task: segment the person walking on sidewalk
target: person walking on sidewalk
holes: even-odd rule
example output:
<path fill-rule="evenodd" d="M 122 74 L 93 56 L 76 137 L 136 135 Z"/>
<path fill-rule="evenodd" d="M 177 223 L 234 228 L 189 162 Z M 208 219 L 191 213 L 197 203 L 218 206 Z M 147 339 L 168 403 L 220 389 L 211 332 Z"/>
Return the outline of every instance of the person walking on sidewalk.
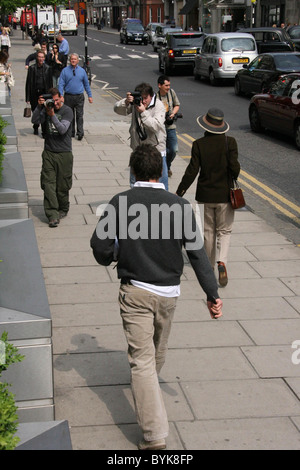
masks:
<path fill-rule="evenodd" d="M 56 38 L 57 42 L 59 45 L 59 52 L 64 54 L 66 57 L 66 61 L 67 63 L 67 58 L 70 50 L 68 41 L 63 37 L 61 33 L 59 33 Z"/>
<path fill-rule="evenodd" d="M 47 93 L 47 90 L 53 86 L 52 76 L 52 72 L 50 67 L 45 63 L 45 54 L 43 51 L 39 50 L 36 57 L 36 63 L 29 66 L 26 79 L 25 92 L 25 99 L 27 103 L 30 103 L 32 112 L 36 109 L 38 102 L 38 97 L 43 94 Z M 34 123 L 33 127 L 34 129 L 34 134 L 38 136 L 38 130 L 39 124 Z M 44 132 L 42 126 L 42 132 Z"/>
<path fill-rule="evenodd" d="M 72 186 L 72 173 L 73 165 L 72 142 L 71 134 L 72 130 L 71 125 L 73 118 L 73 112 L 64 102 L 57 88 L 52 88 L 47 92 L 52 95 L 52 100 L 45 100 L 42 95 L 38 99 L 38 104 L 32 115 L 32 120 L 33 124 L 44 124 L 45 136 L 44 150 L 42 154 L 41 187 L 44 192 L 44 207 L 45 213 L 49 221 L 49 227 L 54 228 L 58 226 L 61 218 L 66 216 L 69 210 L 69 191 Z"/>
<path fill-rule="evenodd" d="M 230 203 L 230 173 L 235 180 L 239 176 L 240 166 L 238 159 L 238 149 L 236 140 L 232 137 L 224 135 L 229 129 L 229 125 L 224 119 L 224 112 L 217 108 L 210 108 L 206 114 L 197 118 L 198 124 L 206 131 L 203 137 L 193 142 L 190 162 L 175 193 L 182 197 L 199 174 L 196 191 L 196 201 L 204 205 L 204 244 L 213 270 L 217 260 L 220 286 L 224 287 L 228 284 L 227 264 L 232 228 L 234 220 L 234 212 Z"/>
<path fill-rule="evenodd" d="M 174 90 L 170 86 L 170 81 L 169 77 L 165 75 L 161 75 L 158 79 L 158 85 L 159 91 L 157 92 L 157 96 L 163 103 L 165 107 L 166 115 L 165 123 L 167 136 L 166 139 L 166 159 L 168 171 L 168 177 L 172 176 L 171 165 L 172 161 L 175 159 L 178 148 L 178 144 L 176 130 L 176 120 L 179 115 L 180 102 Z"/>
<path fill-rule="evenodd" d="M 207 306 L 212 318 L 219 318 L 222 314 L 222 302 L 218 294 L 217 284 L 203 245 L 203 238 L 197 225 L 195 215 L 188 201 L 164 190 L 164 185 L 158 181 L 162 170 L 162 161 L 160 152 L 152 145 L 142 144 L 133 151 L 130 158 L 130 166 L 137 179 L 134 187 L 113 197 L 103 213 L 91 238 L 91 245 L 95 259 L 100 264 L 106 266 L 118 259 L 117 269 L 120 280 L 119 302 L 124 331 L 128 344 L 128 355 L 131 371 L 131 384 L 138 424 L 143 432 L 143 439 L 138 445 L 139 450 L 157 450 L 165 448 L 169 429 L 166 411 L 159 384 L 158 375 L 164 364 L 167 351 L 167 344 L 177 299 L 180 294 L 180 279 L 183 269 L 182 247 L 184 246 L 199 282 L 207 297 Z M 163 218 L 155 210 L 158 206 L 168 216 Z M 135 218 L 138 210 L 138 225 Z M 170 216 L 170 212 L 174 211 L 174 217 Z M 135 232 L 134 227 L 139 227 Z"/>
<path fill-rule="evenodd" d="M 145 143 L 154 145 L 161 153 L 163 164 L 163 171 L 160 180 L 164 185 L 166 190 L 168 190 L 168 179 L 166 159 L 166 142 L 165 115 L 165 109 L 163 104 L 156 96 L 151 85 L 147 83 L 141 83 L 135 87 L 135 97 L 131 92 L 127 92 L 126 98 L 115 103 L 114 110 L 117 114 L 126 116 L 131 114 L 131 125 L 129 130 L 130 136 L 130 145 L 133 150 L 140 144 Z M 135 182 L 135 176 L 130 172 L 130 185 L 133 186 Z"/>
<path fill-rule="evenodd" d="M 72 137 L 75 137 L 75 120 L 76 124 L 78 140 L 82 140 L 84 133 L 83 121 L 84 107 L 84 103 L 85 99 L 84 94 L 85 90 L 87 94 L 89 103 L 93 103 L 92 95 L 86 71 L 78 65 L 79 61 L 79 55 L 73 52 L 70 57 L 70 65 L 64 68 L 63 69 L 60 75 L 58 87 L 60 94 L 64 96 L 65 104 L 73 110 L 74 116 L 72 126 Z"/>

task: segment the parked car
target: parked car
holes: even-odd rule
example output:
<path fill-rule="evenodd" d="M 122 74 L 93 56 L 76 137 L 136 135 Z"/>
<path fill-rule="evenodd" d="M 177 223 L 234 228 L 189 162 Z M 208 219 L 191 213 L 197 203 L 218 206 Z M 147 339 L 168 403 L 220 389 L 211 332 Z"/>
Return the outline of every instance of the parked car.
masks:
<path fill-rule="evenodd" d="M 194 60 L 197 53 L 202 46 L 205 35 L 201 32 L 181 32 L 175 33 L 168 32 L 165 39 L 159 51 L 159 70 L 168 75 L 177 68 L 187 67 L 187 68 L 192 70 L 194 65 Z"/>
<path fill-rule="evenodd" d="M 45 24 L 45 23 L 41 25 L 41 30 L 44 31 L 44 34 L 46 38 L 50 41 L 53 41 L 54 39 L 54 25 L 52 24 Z M 59 34 L 60 30 L 58 25 L 56 25 L 55 30 L 55 36 L 57 36 Z"/>
<path fill-rule="evenodd" d="M 157 22 L 155 23 L 150 23 L 146 26 L 145 31 L 147 32 L 148 36 L 148 41 L 151 45 L 153 42 L 153 38 L 155 31 L 156 27 L 159 26 L 163 26 L 163 24 L 161 23 L 157 23 Z"/>
<path fill-rule="evenodd" d="M 295 25 L 287 28 L 287 34 L 288 34 L 295 45 L 296 50 L 299 51 L 300 51 L 300 27 L 299 25 Z"/>
<path fill-rule="evenodd" d="M 160 25 L 155 28 L 155 31 L 153 35 L 153 40 L 152 44 L 153 46 L 153 50 L 156 52 L 158 49 L 163 43 L 167 33 L 170 32 L 181 32 L 183 28 L 179 27 L 170 27 L 170 25 Z"/>
<path fill-rule="evenodd" d="M 274 52 L 295 51 L 295 45 L 287 33 L 285 29 L 272 27 L 259 27 L 257 28 L 247 28 L 239 29 L 239 32 L 243 32 L 247 33 L 252 34 L 256 41 L 257 45 L 258 53 L 270 52 Z"/>
<path fill-rule="evenodd" d="M 244 65 L 242 69 L 237 72 L 234 86 L 236 95 L 261 93 L 266 89 L 283 74 L 294 72 L 300 72 L 300 53 L 294 52 L 277 52 L 273 53 L 267 53 L 259 55 L 248 65 Z"/>
<path fill-rule="evenodd" d="M 194 63 L 194 73 L 195 79 L 202 77 L 207 77 L 212 85 L 217 85 L 220 79 L 234 79 L 237 72 L 243 65 L 251 62 L 258 54 L 255 40 L 250 34 L 244 33 L 235 33 L 229 32 L 227 33 L 220 33 L 210 34 L 205 37 L 201 51 L 196 55 Z"/>
<path fill-rule="evenodd" d="M 142 44 L 142 43 L 146 45 L 148 44 L 148 36 L 143 27 L 141 23 L 133 21 L 130 21 L 123 25 L 120 31 L 120 43 L 126 42 L 124 43 L 129 44 L 127 43 L 132 42 Z"/>
<path fill-rule="evenodd" d="M 267 129 L 286 135 L 293 137 L 297 148 L 300 150 L 300 73 L 295 73 L 282 76 L 272 85 L 269 93 L 256 95 L 251 98 L 249 109 L 249 119 L 251 128 L 253 132 L 260 132 Z"/>

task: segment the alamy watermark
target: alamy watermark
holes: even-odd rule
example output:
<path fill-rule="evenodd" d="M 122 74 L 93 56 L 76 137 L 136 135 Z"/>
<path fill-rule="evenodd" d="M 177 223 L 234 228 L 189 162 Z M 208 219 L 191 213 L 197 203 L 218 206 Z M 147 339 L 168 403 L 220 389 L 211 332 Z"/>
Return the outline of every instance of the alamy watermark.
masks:
<path fill-rule="evenodd" d="M 299 365 L 300 363 L 300 340 L 296 340 L 292 343 L 291 347 L 296 350 L 292 353 L 292 355 L 291 360 L 292 358 L 292 363 L 295 365 Z"/>
<path fill-rule="evenodd" d="M 97 207 L 96 215 L 101 217 L 97 225 L 96 230 L 98 238 L 102 240 L 115 237 L 118 223 L 118 236 L 119 240 L 131 239 L 129 240 L 145 239 L 157 240 L 186 239 L 186 250 L 196 250 L 203 247 L 203 223 L 202 225 L 203 211 L 200 204 L 196 204 L 194 211 L 192 205 L 175 203 L 171 206 L 165 203 L 145 205 L 141 203 L 136 203 L 128 206 L 127 196 L 119 196 L 119 202 L 118 209 L 112 204 L 102 204 Z"/>
<path fill-rule="evenodd" d="M 292 88 L 296 88 L 295 89 L 292 94 L 292 103 L 296 105 L 298 105 L 300 102 L 300 80 L 298 79 L 294 81 L 292 85 Z"/>

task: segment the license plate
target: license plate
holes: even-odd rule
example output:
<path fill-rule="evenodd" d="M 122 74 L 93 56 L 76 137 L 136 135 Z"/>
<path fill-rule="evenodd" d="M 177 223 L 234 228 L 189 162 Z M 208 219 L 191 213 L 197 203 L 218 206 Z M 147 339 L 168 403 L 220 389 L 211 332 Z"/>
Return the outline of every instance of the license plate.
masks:
<path fill-rule="evenodd" d="M 195 52 L 195 50 L 183 50 L 183 54 L 194 54 Z"/>
<path fill-rule="evenodd" d="M 235 64 L 245 63 L 249 63 L 249 58 L 233 58 L 232 61 Z"/>

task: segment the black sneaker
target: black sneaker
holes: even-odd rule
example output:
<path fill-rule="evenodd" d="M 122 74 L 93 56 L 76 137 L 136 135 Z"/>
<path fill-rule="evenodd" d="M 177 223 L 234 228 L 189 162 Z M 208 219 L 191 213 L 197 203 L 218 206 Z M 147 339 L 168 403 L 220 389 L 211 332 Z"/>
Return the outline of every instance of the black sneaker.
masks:
<path fill-rule="evenodd" d="M 49 227 L 53 228 L 57 227 L 59 223 L 59 219 L 53 219 L 49 221 Z"/>

